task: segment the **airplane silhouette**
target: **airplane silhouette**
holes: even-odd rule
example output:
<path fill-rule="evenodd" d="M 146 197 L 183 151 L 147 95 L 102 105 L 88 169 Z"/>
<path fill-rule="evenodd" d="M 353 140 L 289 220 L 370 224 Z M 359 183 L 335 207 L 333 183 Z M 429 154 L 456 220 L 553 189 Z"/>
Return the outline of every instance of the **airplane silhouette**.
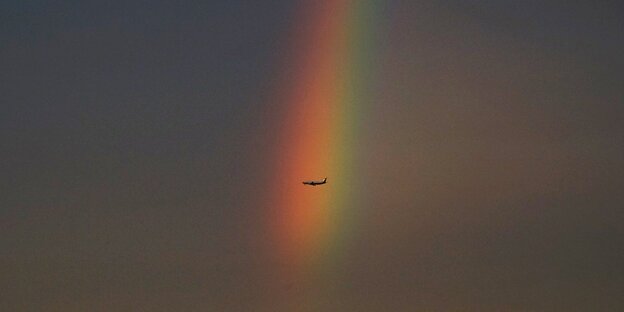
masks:
<path fill-rule="evenodd" d="M 324 180 L 314 180 L 301 182 L 305 185 L 309 185 L 314 186 L 322 184 L 325 184 L 327 180 L 327 178 L 322 179 Z"/>

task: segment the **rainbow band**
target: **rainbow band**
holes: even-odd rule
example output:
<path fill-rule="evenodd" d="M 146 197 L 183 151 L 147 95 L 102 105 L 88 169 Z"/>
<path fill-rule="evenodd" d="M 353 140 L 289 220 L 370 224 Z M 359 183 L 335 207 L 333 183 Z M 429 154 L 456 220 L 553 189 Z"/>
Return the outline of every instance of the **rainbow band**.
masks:
<path fill-rule="evenodd" d="M 369 90 L 373 56 L 374 33 L 377 11 L 376 0 L 310 0 L 304 6 L 295 31 L 292 50 L 295 60 L 288 63 L 296 66 L 291 78 L 279 87 L 289 86 L 280 99 L 285 111 L 280 143 L 276 151 L 278 176 L 272 204 L 274 211 L 271 229 L 274 234 L 275 248 L 282 264 L 287 266 L 291 279 L 299 280 L 311 275 L 322 275 L 321 268 L 336 265 L 354 229 L 358 194 L 361 187 L 357 174 L 359 145 L 362 139 L 363 120 L 371 100 Z M 328 176 L 327 184 L 313 187 L 301 184 L 302 180 L 321 179 Z"/>

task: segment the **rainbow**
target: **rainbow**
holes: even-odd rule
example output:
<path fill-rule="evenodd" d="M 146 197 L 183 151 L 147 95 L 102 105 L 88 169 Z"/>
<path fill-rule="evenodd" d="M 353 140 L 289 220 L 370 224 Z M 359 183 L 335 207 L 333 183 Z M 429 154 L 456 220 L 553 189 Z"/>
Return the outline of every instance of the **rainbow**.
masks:
<path fill-rule="evenodd" d="M 379 11 L 378 0 L 309 0 L 301 7 L 292 36 L 284 67 L 281 71 L 285 76 L 279 84 L 278 100 L 282 115 L 279 141 L 274 151 L 276 177 L 275 192 L 271 197 L 272 218 L 269 227 L 272 234 L 272 252 L 277 255 L 291 283 L 307 283 L 310 277 L 324 275 L 323 268 L 340 265 L 339 259 L 354 232 L 359 194 L 363 188 L 357 173 L 366 113 L 371 102 L 370 86 L 374 62 L 374 48 L 377 37 L 376 28 Z M 328 177 L 327 185 L 312 187 L 302 185 L 301 181 Z"/>

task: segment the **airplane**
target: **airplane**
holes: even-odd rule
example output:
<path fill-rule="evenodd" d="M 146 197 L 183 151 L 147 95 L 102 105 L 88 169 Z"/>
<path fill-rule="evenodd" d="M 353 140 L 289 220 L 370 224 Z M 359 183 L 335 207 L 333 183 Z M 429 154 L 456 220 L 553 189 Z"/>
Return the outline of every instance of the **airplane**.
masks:
<path fill-rule="evenodd" d="M 327 178 L 322 179 L 324 180 L 314 180 L 301 182 L 305 185 L 309 185 L 314 186 L 322 184 L 325 184 L 327 180 Z"/>

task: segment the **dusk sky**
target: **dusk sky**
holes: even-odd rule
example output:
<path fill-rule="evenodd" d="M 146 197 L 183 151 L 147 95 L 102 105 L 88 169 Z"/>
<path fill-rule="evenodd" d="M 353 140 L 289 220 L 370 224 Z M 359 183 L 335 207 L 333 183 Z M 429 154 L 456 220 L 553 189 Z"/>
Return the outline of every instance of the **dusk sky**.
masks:
<path fill-rule="evenodd" d="M 624 311 L 624 7 L 620 1 L 397 0 L 195 1 L 3 1 L 0 7 L 0 311 Z M 328 184 L 310 187 L 300 181 L 328 177 Z"/>

